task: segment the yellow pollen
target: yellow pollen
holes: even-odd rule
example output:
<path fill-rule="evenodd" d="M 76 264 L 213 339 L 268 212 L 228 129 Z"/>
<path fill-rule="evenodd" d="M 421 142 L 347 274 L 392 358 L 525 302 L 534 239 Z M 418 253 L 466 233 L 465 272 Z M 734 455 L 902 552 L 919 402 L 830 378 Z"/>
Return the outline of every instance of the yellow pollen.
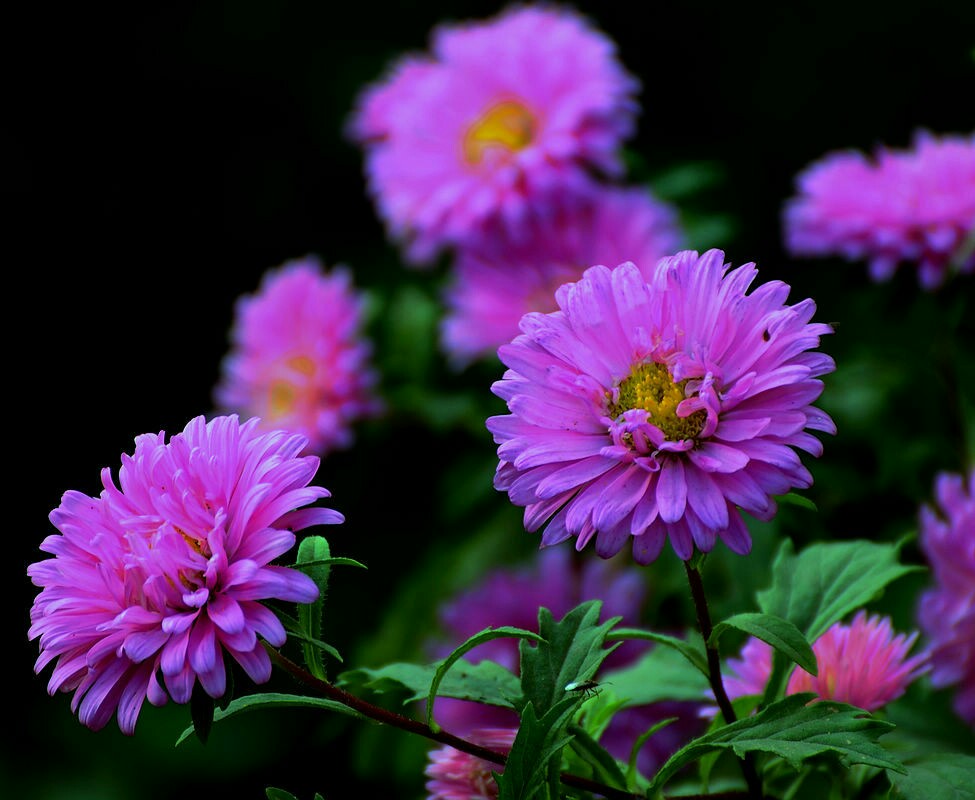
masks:
<path fill-rule="evenodd" d="M 515 101 L 504 101 L 492 106 L 466 130 L 463 140 L 463 149 L 464 157 L 468 164 L 476 165 L 482 162 L 486 150 L 490 148 L 504 148 L 513 153 L 522 149 L 532 142 L 535 131 L 535 119 L 525 106 Z"/>
<path fill-rule="evenodd" d="M 649 421 L 663 432 L 666 440 L 675 441 L 695 438 L 703 429 L 707 417 L 705 411 L 700 410 L 682 418 L 677 416 L 677 407 L 685 398 L 685 387 L 687 380 L 674 382 L 666 365 L 650 362 L 635 366 L 628 377 L 619 384 L 619 400 L 615 403 L 609 402 L 608 415 L 614 419 L 626 411 L 637 408 L 647 411 Z"/>
<path fill-rule="evenodd" d="M 295 405 L 296 397 L 295 387 L 290 382 L 279 380 L 270 385 L 268 404 L 268 415 L 269 419 L 277 419 L 290 413 Z"/>
<path fill-rule="evenodd" d="M 287 359 L 285 363 L 289 367 L 307 376 L 313 375 L 315 371 L 315 361 L 306 355 L 298 355 Z"/>

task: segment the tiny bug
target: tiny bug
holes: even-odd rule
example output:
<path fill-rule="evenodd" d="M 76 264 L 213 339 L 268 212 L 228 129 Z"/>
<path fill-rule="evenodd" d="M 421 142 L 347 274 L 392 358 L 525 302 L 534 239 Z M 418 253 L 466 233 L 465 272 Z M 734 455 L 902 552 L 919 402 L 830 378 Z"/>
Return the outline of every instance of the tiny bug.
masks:
<path fill-rule="evenodd" d="M 588 697 L 593 697 L 599 694 L 599 684 L 593 680 L 584 680 L 586 681 L 571 682 L 565 686 L 565 691 L 570 692 L 583 692 Z"/>

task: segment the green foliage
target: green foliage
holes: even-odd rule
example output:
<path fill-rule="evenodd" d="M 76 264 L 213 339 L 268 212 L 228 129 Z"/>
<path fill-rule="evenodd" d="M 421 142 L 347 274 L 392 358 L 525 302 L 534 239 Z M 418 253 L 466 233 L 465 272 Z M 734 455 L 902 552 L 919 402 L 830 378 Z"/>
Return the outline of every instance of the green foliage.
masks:
<path fill-rule="evenodd" d="M 506 626 L 496 628 L 488 628 L 470 637 L 438 665 L 430 685 L 427 700 L 427 724 L 436 731 L 438 727 L 433 719 L 434 702 L 440 685 L 451 666 L 472 649 L 486 642 L 501 638 L 515 638 L 540 642 L 544 641 L 538 634 L 522 629 Z"/>
<path fill-rule="evenodd" d="M 955 753 L 935 753 L 906 762 L 906 772 L 887 771 L 892 785 L 891 800 L 975 800 L 975 756 Z"/>
<path fill-rule="evenodd" d="M 606 638 L 610 640 L 619 640 L 626 639 L 651 641 L 671 648 L 682 655 L 697 669 L 706 677 L 708 677 L 707 657 L 703 647 L 699 644 L 672 636 L 638 629 L 625 628 L 612 631 Z"/>
<path fill-rule="evenodd" d="M 272 787 L 268 787 L 265 789 L 267 800 L 299 800 L 293 794 L 281 789 Z M 325 800 L 320 793 L 316 793 L 313 800 Z"/>
<path fill-rule="evenodd" d="M 471 701 L 514 709 L 521 691 L 519 679 L 503 666 L 487 660 L 474 664 L 459 658 L 448 673 L 440 674 L 443 662 L 427 665 L 398 662 L 374 669 L 364 668 L 347 671 L 338 676 L 337 684 L 354 693 L 363 689 L 389 695 L 404 704 L 429 698 L 437 676 L 436 693 L 441 696 Z"/>
<path fill-rule="evenodd" d="M 663 647 L 655 647 L 634 663 L 618 669 L 606 672 L 602 681 L 608 688 L 599 699 L 611 694 L 626 700 L 626 706 L 645 705 L 667 699 L 690 701 L 700 701 L 706 698 L 710 691 L 707 676 L 695 669 L 688 669 L 685 657 L 676 650 Z"/>
<path fill-rule="evenodd" d="M 301 541 L 298 549 L 297 566 L 313 579 L 319 590 L 318 598 L 311 604 L 298 604 L 298 620 L 302 634 L 313 640 L 321 640 L 324 607 L 331 565 L 328 561 L 331 555 L 328 543 L 324 537 L 315 535 L 307 537 Z M 322 650 L 310 641 L 305 641 L 302 646 L 305 662 L 310 672 L 319 680 L 326 680 L 326 672 Z"/>
<path fill-rule="evenodd" d="M 816 696 L 807 692 L 784 698 L 756 714 L 718 728 L 690 742 L 671 757 L 652 779 L 649 793 L 660 790 L 680 769 L 714 750 L 730 750 L 740 757 L 751 752 L 767 752 L 780 757 L 798 771 L 807 759 L 824 754 L 835 755 L 844 767 L 854 764 L 867 764 L 898 772 L 904 772 L 904 766 L 877 743 L 877 739 L 892 728 L 891 724 L 871 717 L 862 710 L 845 704 L 829 702 L 817 702 L 805 705 Z"/>
<path fill-rule="evenodd" d="M 818 675 L 816 659 L 812 649 L 800 630 L 792 622 L 772 614 L 742 613 L 733 616 L 717 624 L 714 628 L 708 642 L 709 646 L 716 647 L 721 636 L 726 630 L 737 629 L 758 638 L 772 646 L 777 652 L 781 653 L 791 661 L 813 675 Z"/>
<path fill-rule="evenodd" d="M 321 698 L 280 693 L 257 693 L 240 697 L 229 703 L 225 709 L 215 709 L 212 718 L 212 722 L 218 722 L 246 712 L 271 708 L 298 707 L 319 710 L 333 711 L 360 719 L 365 719 L 360 713 L 339 702 Z M 195 733 L 195 722 L 185 729 L 176 741 L 176 747 Z"/>

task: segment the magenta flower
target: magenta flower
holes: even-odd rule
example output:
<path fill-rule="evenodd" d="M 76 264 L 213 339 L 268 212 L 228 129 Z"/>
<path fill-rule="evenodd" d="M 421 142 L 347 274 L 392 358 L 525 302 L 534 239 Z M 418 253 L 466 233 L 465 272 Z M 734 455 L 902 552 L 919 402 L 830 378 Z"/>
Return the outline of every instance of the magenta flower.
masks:
<path fill-rule="evenodd" d="M 959 716 L 975 728 L 975 470 L 969 470 L 967 477 L 948 473 L 938 474 L 935 483 L 936 506 L 922 506 L 920 513 L 920 546 L 932 570 L 933 585 L 921 595 L 918 608 L 918 618 L 924 636 L 930 644 L 932 669 L 930 678 L 934 687 L 955 687 L 954 707 Z"/>
<path fill-rule="evenodd" d="M 796 179 L 798 194 L 786 204 L 784 215 L 785 243 L 793 256 L 840 256 L 852 261 L 867 260 L 872 278 L 877 281 L 888 280 L 902 261 L 918 264 L 920 285 L 930 290 L 942 284 L 952 270 L 961 273 L 975 272 L 975 162 L 975 135 L 937 137 L 922 131 L 916 134 L 913 148 L 901 151 L 879 147 L 872 158 L 855 151 L 833 152 L 805 169 Z"/>
<path fill-rule="evenodd" d="M 82 723 L 95 730 L 104 726 L 116 712 L 121 731 L 132 735 L 144 700 L 162 706 L 170 696 L 176 703 L 187 703 L 197 679 L 210 697 L 222 697 L 226 688 L 225 654 L 233 658 L 256 684 L 269 680 L 271 662 L 258 637 L 277 647 L 287 639 L 281 622 L 261 601 L 313 602 L 319 593 L 312 579 L 297 570 L 270 564 L 294 546 L 295 532 L 313 525 L 343 522 L 342 515 L 330 509 L 305 506 L 330 494 L 323 488 L 309 485 L 320 463 L 315 456 L 299 457 L 306 439 L 281 431 L 261 433 L 254 418 L 241 425 L 234 415 L 206 422 L 199 416 L 166 443 L 163 433 L 137 436 L 133 456 L 123 455 L 117 488 L 107 468 L 102 471 L 103 492 L 96 498 L 70 490 L 49 517 L 59 533 L 48 535 L 40 549 L 55 556 L 28 566 L 28 574 L 41 591 L 32 605 L 29 638 L 41 637 L 36 672 L 56 660 L 47 690 L 74 692 L 71 705 Z"/>
<path fill-rule="evenodd" d="M 433 647 L 436 657 L 443 657 L 469 637 L 486 628 L 508 625 L 537 631 L 539 607 L 546 607 L 558 620 L 580 603 L 592 599 L 603 600 L 602 618 L 621 616 L 623 625 L 638 626 L 646 594 L 644 576 L 634 567 L 623 568 L 618 562 L 596 560 L 578 564 L 571 553 L 559 547 L 541 551 L 530 564 L 492 570 L 477 584 L 456 596 L 440 609 L 440 625 L 446 637 Z M 686 741 L 699 732 L 696 703 L 664 702 L 651 705 L 627 708 L 616 714 L 601 738 L 602 745 L 619 758 L 626 760 L 637 737 L 663 718 L 677 716 L 680 720 L 656 733 L 640 751 L 638 767 L 649 775 Z M 518 728 L 518 715 L 511 710 L 456 699 L 437 698 L 434 717 L 443 728 L 462 737 L 479 728 Z M 519 670 L 519 648 L 515 639 L 496 639 L 477 646 L 464 657 L 474 664 L 486 659 L 500 664 L 517 674 Z M 630 641 L 617 648 L 604 663 L 604 670 L 626 666 L 648 650 L 645 644 Z"/>
<path fill-rule="evenodd" d="M 491 389 L 506 402 L 511 414 L 488 418 L 487 425 L 499 447 L 495 486 L 525 510 L 524 525 L 531 532 L 544 526 L 543 547 L 574 537 L 579 551 L 594 537 L 597 554 L 608 559 L 630 542 L 634 558 L 643 565 L 654 561 L 668 537 L 681 560 L 712 549 L 719 537 L 736 553 L 748 553 L 752 544 L 740 510 L 767 521 L 776 511 L 774 496 L 811 485 L 812 479 L 793 447 L 819 456 L 823 444 L 808 430 L 835 432 L 831 418 L 811 405 L 823 391 L 820 376 L 835 369 L 830 356 L 810 351 L 830 326 L 809 323 L 816 307 L 811 300 L 785 306 L 789 286 L 775 280 L 745 294 L 758 272 L 750 263 L 729 272 L 721 250 L 701 254 L 689 250 L 659 261 L 648 281 L 633 263 L 588 268 L 580 281 L 562 286 L 556 294 L 559 310 L 548 314 L 528 313 L 521 321 L 522 334 L 497 352 L 508 369 Z"/>
<path fill-rule="evenodd" d="M 392 238 L 405 244 L 408 257 L 417 265 L 429 261 L 440 249 L 460 243 L 494 217 L 518 229 L 530 207 L 543 207 L 559 195 L 578 195 L 594 186 L 593 171 L 620 175 L 619 143 L 635 129 L 637 81 L 617 61 L 614 43 L 569 8 L 516 6 L 489 20 L 440 26 L 432 33 L 430 55 L 410 55 L 393 64 L 386 78 L 363 92 L 348 127 L 350 137 L 363 147 L 369 189 Z"/>
<path fill-rule="evenodd" d="M 223 359 L 221 380 L 215 389 L 215 399 L 221 410 L 260 418 L 265 430 L 284 429 L 308 438 L 308 452 L 320 455 L 352 444 L 352 423 L 378 413 L 381 407 L 373 392 L 377 377 L 370 364 L 371 346 L 361 335 L 363 298 L 355 293 L 348 271 L 339 267 L 327 275 L 318 260 L 312 256 L 289 262 L 265 274 L 258 292 L 238 298 L 230 353 Z"/>
<path fill-rule="evenodd" d="M 446 296 L 447 312 L 442 324 L 443 347 L 458 367 L 475 359 L 495 355 L 498 347 L 516 337 L 521 316 L 531 311 L 547 312 L 556 310 L 555 291 L 563 283 L 579 280 L 585 268 L 594 264 L 618 264 L 631 259 L 650 272 L 657 259 L 679 248 L 681 239 L 676 210 L 641 189 L 609 187 L 598 190 L 584 200 L 565 203 L 553 213 L 529 216 L 521 234 L 514 239 L 503 224 L 489 226 L 485 235 L 473 238 L 458 249 L 455 269 Z"/>
<path fill-rule="evenodd" d="M 504 767 L 448 746 L 429 752 L 430 763 L 424 773 L 430 778 L 425 787 L 430 793 L 427 800 L 488 800 L 498 797 L 499 789 L 491 772 L 503 773 Z M 511 728 L 485 728 L 471 731 L 467 739 L 471 742 L 504 755 L 508 755 L 517 733 L 517 727 Z"/>
<path fill-rule="evenodd" d="M 861 609 L 849 625 L 838 623 L 830 627 L 812 646 L 819 674 L 815 677 L 798 667 L 793 670 L 786 688 L 786 695 L 813 692 L 819 699 L 847 703 L 872 712 L 879 709 L 900 697 L 910 683 L 926 669 L 927 655 L 907 656 L 917 638 L 917 633 L 894 635 L 889 617 L 869 616 Z M 741 696 L 763 694 L 772 670 L 772 647 L 761 640 L 750 638 L 742 650 L 740 658 L 728 660 L 729 674 L 724 683 L 728 696 L 733 699 Z"/>

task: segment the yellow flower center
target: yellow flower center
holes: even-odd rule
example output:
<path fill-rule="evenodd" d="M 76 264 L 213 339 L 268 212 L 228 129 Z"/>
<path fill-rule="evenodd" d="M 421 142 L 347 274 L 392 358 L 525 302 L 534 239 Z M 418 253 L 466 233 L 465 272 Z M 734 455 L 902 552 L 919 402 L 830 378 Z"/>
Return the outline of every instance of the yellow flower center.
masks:
<path fill-rule="evenodd" d="M 706 412 L 700 409 L 683 418 L 677 416 L 677 407 L 685 398 L 685 387 L 687 380 L 674 382 L 666 365 L 654 362 L 635 365 L 628 377 L 619 384 L 619 400 L 615 403 L 609 402 L 609 416 L 615 419 L 626 411 L 637 408 L 647 411 L 649 421 L 663 432 L 667 441 L 676 441 L 695 438 L 704 427 L 707 417 Z"/>
<path fill-rule="evenodd" d="M 278 419 L 291 413 L 295 405 L 297 392 L 293 384 L 284 380 L 277 380 L 271 384 L 268 399 L 268 416 L 270 420 Z"/>
<path fill-rule="evenodd" d="M 535 132 L 535 119 L 524 105 L 515 101 L 504 101 L 492 106 L 467 129 L 463 139 L 463 151 L 466 162 L 471 165 L 481 164 L 486 150 L 493 148 L 504 148 L 513 154 L 530 144 Z"/>

